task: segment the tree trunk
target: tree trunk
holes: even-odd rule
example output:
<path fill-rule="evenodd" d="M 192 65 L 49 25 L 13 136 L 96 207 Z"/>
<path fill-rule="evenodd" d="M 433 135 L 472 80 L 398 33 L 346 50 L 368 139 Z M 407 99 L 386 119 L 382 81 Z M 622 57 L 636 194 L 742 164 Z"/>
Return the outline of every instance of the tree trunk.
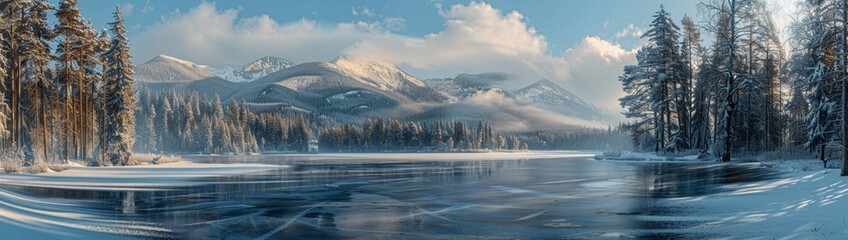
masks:
<path fill-rule="evenodd" d="M 848 176 L 848 138 L 848 122 L 846 122 L 846 113 L 848 113 L 848 78 L 846 78 L 846 74 L 848 74 L 848 50 L 846 44 L 848 33 L 848 7 L 846 0 L 842 0 L 842 35 L 840 39 L 841 47 L 841 51 L 842 71 L 840 75 L 842 76 L 842 90 L 841 103 L 842 107 L 841 118 L 842 142 L 843 152 L 842 150 L 843 165 L 841 171 L 841 176 Z"/>
<path fill-rule="evenodd" d="M 48 149 L 47 130 L 46 107 L 46 86 L 41 86 L 41 92 L 40 96 L 41 100 L 41 118 L 42 140 L 42 148 L 43 152 L 42 156 L 46 162 L 48 158 Z M 43 83 L 39 85 L 44 85 Z"/>
<path fill-rule="evenodd" d="M 722 161 L 730 161 L 731 137 L 730 135 L 731 131 L 731 126 L 735 105 L 733 101 L 733 95 L 735 91 L 733 82 L 734 78 L 733 72 L 734 70 L 734 61 L 736 30 L 736 0 L 730 0 L 730 37 L 729 41 L 728 70 L 727 82 L 726 86 L 727 90 L 725 113 L 725 122 L 724 151 L 722 155 Z"/>

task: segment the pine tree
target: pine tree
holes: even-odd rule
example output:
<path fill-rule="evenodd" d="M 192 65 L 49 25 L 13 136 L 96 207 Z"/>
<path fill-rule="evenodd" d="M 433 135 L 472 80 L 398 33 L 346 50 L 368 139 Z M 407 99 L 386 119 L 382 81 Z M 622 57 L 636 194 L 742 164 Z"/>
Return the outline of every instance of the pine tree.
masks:
<path fill-rule="evenodd" d="M 648 40 L 649 44 L 641 49 L 637 54 L 637 65 L 626 66 L 623 75 L 619 78 L 625 90 L 626 96 L 620 99 L 621 105 L 627 109 L 625 117 L 638 119 L 632 130 L 634 134 L 634 144 L 637 140 L 644 139 L 649 130 L 653 129 L 653 135 L 649 139 L 655 139 L 654 151 L 673 151 L 688 148 L 691 128 L 690 101 L 691 87 L 687 70 L 681 60 L 679 27 L 670 18 L 662 5 L 659 11 L 655 14 L 649 30 L 641 37 Z M 693 44 L 686 40 L 685 44 Z"/>
<path fill-rule="evenodd" d="M 685 14 L 681 22 L 683 33 L 683 41 L 682 41 L 680 62 L 681 68 L 681 76 L 684 80 L 681 85 L 681 104 L 689 108 L 695 108 L 695 104 L 693 98 L 696 98 L 697 93 L 693 93 L 697 82 L 697 68 L 698 64 L 696 61 L 700 55 L 701 50 L 701 35 L 700 31 L 692 19 Z M 695 109 L 686 109 L 682 114 L 681 118 L 684 118 L 683 122 L 687 123 L 685 129 L 687 141 L 691 147 L 702 149 L 706 149 L 706 142 L 704 138 L 706 132 L 705 127 L 708 116 L 702 115 L 697 118 L 693 116 Z M 698 107 L 701 107 L 701 114 L 705 108 L 702 101 Z M 699 100 L 703 101 L 703 95 Z M 699 134 L 694 133 L 698 131 Z"/>
<path fill-rule="evenodd" d="M 647 61 L 653 84 L 652 94 L 654 112 L 660 114 L 656 120 L 656 135 L 659 142 L 659 147 L 668 150 L 674 150 L 688 147 L 685 137 L 685 126 L 689 126 L 687 122 L 674 122 L 674 119 L 683 120 L 680 116 L 688 114 L 688 107 L 681 101 L 677 101 L 687 92 L 679 90 L 679 86 L 683 85 L 679 63 L 680 56 L 679 45 L 679 28 L 670 17 L 662 5 L 659 11 L 655 14 L 649 30 L 642 36 L 649 41 L 652 46 L 648 52 Z"/>
<path fill-rule="evenodd" d="M 105 77 L 107 86 L 107 115 L 108 123 L 105 130 L 108 134 L 106 156 L 114 165 L 133 165 L 138 163 L 131 161 L 132 150 L 135 142 L 134 124 L 135 124 L 136 95 L 133 85 L 133 67 L 130 54 L 121 9 L 117 6 L 114 15 L 115 21 L 110 23 L 113 36 L 110 48 L 106 54 L 108 69 Z"/>
<path fill-rule="evenodd" d="M 801 86 L 794 86 L 792 89 L 792 95 L 786 107 L 788 115 L 788 138 L 790 146 L 802 146 L 808 141 L 807 136 L 806 117 L 809 111 L 809 105 L 804 94 Z"/>
<path fill-rule="evenodd" d="M 649 52 L 652 51 L 651 46 L 646 46 L 638 51 L 636 57 L 637 61 L 637 65 L 629 65 L 624 67 L 624 73 L 618 78 L 622 84 L 625 96 L 619 99 L 621 106 L 625 109 L 624 116 L 635 120 L 630 127 L 632 133 L 634 145 L 640 145 L 644 149 L 650 149 L 654 151 L 659 151 L 660 147 L 658 143 L 647 146 L 643 145 L 641 140 L 647 138 L 653 139 L 654 137 L 650 132 L 652 129 L 656 135 L 658 129 L 654 127 L 659 113 L 654 111 L 652 96 L 653 90 L 655 83 L 651 81 L 651 73 L 647 71 L 650 65 L 647 61 Z"/>
<path fill-rule="evenodd" d="M 112 163 L 106 158 L 105 149 L 106 140 L 108 136 L 105 130 L 107 122 L 106 101 L 105 93 L 107 92 L 105 78 L 105 74 L 101 74 L 99 79 L 95 81 L 95 85 L 93 90 L 96 94 L 94 103 L 96 109 L 97 119 L 96 123 L 99 130 L 97 135 L 98 141 L 98 150 L 96 160 L 99 163 L 96 165 L 109 165 Z M 111 37 L 108 33 L 108 30 L 104 28 L 101 32 L 100 41 L 107 48 L 111 42 Z M 104 73 L 108 71 L 108 66 L 104 63 L 100 72 Z M 101 62 L 105 62 L 106 56 L 105 57 L 105 51 L 100 53 Z M 153 106 L 151 97 L 147 97 L 148 106 Z M 154 121 L 155 119 L 155 113 L 153 113 L 154 117 L 149 121 Z M 154 111 L 156 109 L 148 108 L 149 110 Z M 148 123 L 151 124 L 155 124 L 152 122 Z"/>
<path fill-rule="evenodd" d="M 720 75 L 710 62 L 707 53 L 702 53 L 701 60 L 698 70 L 698 78 L 694 87 L 694 96 L 692 122 L 693 129 L 692 138 L 693 147 L 703 152 L 707 152 L 713 139 L 714 124 L 710 121 L 715 117 L 712 111 L 714 104 L 713 100 L 716 95 L 716 86 L 714 76 Z"/>
<path fill-rule="evenodd" d="M 12 152 L 20 153 L 23 147 L 23 139 L 25 134 L 23 130 L 24 124 L 22 96 L 23 92 L 23 64 L 26 62 L 23 54 L 25 47 L 22 43 L 24 38 L 31 34 L 27 28 L 26 20 L 27 22 L 26 14 L 27 10 L 31 5 L 33 1 L 17 0 L 0 1 L 0 13 L 3 19 L 4 50 L 6 61 L 5 67 L 6 73 L 6 78 L 5 90 L 9 92 L 8 99 L 10 116 L 9 121 L 10 143 Z"/>
<path fill-rule="evenodd" d="M 290 149 L 299 152 L 309 152 L 309 146 L 310 132 L 306 122 L 303 116 L 300 116 L 296 123 L 289 131 L 288 142 L 289 140 Z"/>
<path fill-rule="evenodd" d="M 203 115 L 200 126 L 201 130 L 201 137 L 200 148 L 202 152 L 207 153 L 212 153 L 214 148 L 214 137 L 213 124 L 209 117 Z"/>
<path fill-rule="evenodd" d="M 29 119 L 27 123 L 31 132 L 27 135 L 31 137 L 27 142 L 33 152 L 40 151 L 33 160 L 37 162 L 46 162 L 50 155 L 48 151 L 50 147 L 48 124 L 47 94 L 52 84 L 50 73 L 50 63 L 51 59 L 49 42 L 53 36 L 49 28 L 46 11 L 54 7 L 45 1 L 33 1 L 29 7 L 25 17 L 26 27 L 19 44 L 25 46 L 23 54 L 24 64 L 24 75 L 23 83 L 29 94 L 25 97 L 28 109 L 39 109 L 35 111 L 27 111 L 26 115 Z M 31 163 L 31 165 L 38 165 L 38 163 Z M 40 149 L 33 149 L 40 146 Z"/>
<path fill-rule="evenodd" d="M 9 106 L 7 102 L 6 92 L 8 91 L 5 79 L 6 79 L 7 73 L 6 69 L 8 68 L 9 64 L 6 57 L 8 51 L 6 48 L 7 44 L 7 40 L 5 34 L 0 34 L 0 43 L 3 43 L 0 49 L 0 139 L 5 139 L 10 133 L 10 132 L 6 123 L 9 119 Z M 0 17 L 0 26 L 6 26 L 6 17 Z M 0 150 L 5 150 L 2 145 L 0 146 Z M 0 15 L 5 14 L 5 10 L 4 12 L 0 12 Z"/>
<path fill-rule="evenodd" d="M 104 39 L 102 35 L 101 37 L 89 21 L 83 23 L 82 34 L 80 37 L 79 56 L 82 73 L 81 81 L 77 82 L 77 87 L 79 91 L 77 95 L 76 104 L 79 109 L 76 114 L 76 116 L 79 132 L 77 141 L 80 149 L 81 159 L 88 159 L 91 155 L 96 147 L 95 137 L 100 130 L 97 123 L 97 111 L 94 106 L 99 103 L 97 98 L 104 98 L 99 95 L 103 84 L 103 74 L 100 67 L 105 64 L 102 57 L 109 48 L 110 39 Z"/>
<path fill-rule="evenodd" d="M 85 29 L 83 22 L 80 15 L 80 11 L 77 7 L 77 0 L 64 0 L 60 2 L 58 10 L 55 14 L 58 23 L 54 30 L 59 40 L 56 51 L 56 59 L 58 60 L 57 69 L 59 82 L 64 90 L 64 109 L 63 113 L 64 125 L 63 130 L 64 139 L 63 143 L 64 147 L 63 152 L 66 159 L 77 158 L 79 151 L 78 152 L 79 141 L 78 134 L 79 132 L 76 115 L 80 108 L 74 100 L 75 94 L 83 91 L 75 86 L 80 86 L 84 76 L 80 57 L 82 53 L 82 40 Z"/>
<path fill-rule="evenodd" d="M 155 124 L 157 114 L 156 113 L 156 107 L 152 104 L 148 104 L 147 111 L 146 115 L 147 119 L 145 122 L 145 132 L 147 133 L 146 138 L 147 140 L 145 144 L 146 148 L 145 150 L 149 153 L 153 153 L 158 150 L 157 139 L 158 134 L 156 132 L 156 128 Z"/>

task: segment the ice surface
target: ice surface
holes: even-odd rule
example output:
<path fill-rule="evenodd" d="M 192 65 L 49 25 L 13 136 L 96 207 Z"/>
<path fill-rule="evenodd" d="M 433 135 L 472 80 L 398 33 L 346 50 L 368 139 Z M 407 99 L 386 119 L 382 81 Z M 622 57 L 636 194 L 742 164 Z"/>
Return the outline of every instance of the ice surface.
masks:
<path fill-rule="evenodd" d="M 65 172 L 39 175 L 0 175 L 0 230 L 13 233 L 13 239 L 51 238 L 76 239 L 127 237 L 150 238 L 169 237 L 258 239 L 299 238 L 368 238 L 401 239 L 466 238 L 484 236 L 495 238 L 638 238 L 662 237 L 683 238 L 768 237 L 839 239 L 847 232 L 842 219 L 845 214 L 848 185 L 833 169 L 783 173 L 754 164 L 600 161 L 592 159 L 592 152 L 524 152 L 519 153 L 462 153 L 426 154 L 394 153 L 364 154 L 297 154 L 250 156 L 185 156 L 190 162 L 151 166 L 100 168 L 73 167 Z M 201 160 L 228 164 L 200 164 Z M 783 163 L 775 166 L 796 165 L 801 163 Z"/>

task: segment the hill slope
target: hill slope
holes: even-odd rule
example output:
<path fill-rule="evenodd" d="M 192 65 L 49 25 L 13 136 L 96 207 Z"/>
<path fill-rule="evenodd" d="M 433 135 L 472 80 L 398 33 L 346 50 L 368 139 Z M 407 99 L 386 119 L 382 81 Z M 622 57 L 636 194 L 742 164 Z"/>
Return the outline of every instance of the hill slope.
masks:
<path fill-rule="evenodd" d="M 160 55 L 148 61 L 135 67 L 135 77 L 137 81 L 146 82 L 185 82 L 215 77 L 215 74 L 207 70 L 207 66 L 176 58 L 164 55 Z"/>

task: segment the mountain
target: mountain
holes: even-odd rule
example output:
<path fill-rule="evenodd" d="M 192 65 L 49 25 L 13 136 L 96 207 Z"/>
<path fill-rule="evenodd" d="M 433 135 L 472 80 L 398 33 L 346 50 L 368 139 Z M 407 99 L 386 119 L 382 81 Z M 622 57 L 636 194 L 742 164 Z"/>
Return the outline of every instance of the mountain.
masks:
<path fill-rule="evenodd" d="M 164 55 L 160 55 L 148 61 L 135 67 L 135 77 L 137 81 L 144 82 L 185 82 L 215 77 L 215 74 L 207 70 L 207 66 L 198 64 L 188 61 Z"/>
<path fill-rule="evenodd" d="M 515 95 L 520 101 L 524 101 L 535 104 L 537 106 L 565 115 L 574 116 L 588 120 L 603 120 L 608 117 L 606 111 L 589 102 L 582 99 L 551 81 L 546 80 L 540 80 L 524 88 L 514 91 Z"/>
<path fill-rule="evenodd" d="M 549 128 L 567 128 L 577 126 L 587 126 L 598 127 L 603 125 L 597 121 L 587 120 L 573 115 L 554 112 L 527 101 L 521 101 L 508 91 L 497 89 L 482 90 L 455 103 L 439 105 L 416 114 L 408 116 L 403 120 L 415 121 L 463 120 L 473 122 L 485 120 L 497 128 L 509 131 L 524 131 Z"/>
<path fill-rule="evenodd" d="M 414 121 L 451 119 L 472 121 L 485 120 L 500 128 L 518 131 L 545 128 L 556 128 L 572 126 L 595 126 L 607 116 L 604 111 L 548 80 L 541 80 L 521 89 L 512 92 L 499 86 L 512 80 L 509 75 L 501 73 L 462 74 L 452 78 L 420 80 L 390 63 L 344 56 L 325 62 L 309 62 L 291 66 L 289 61 L 279 58 L 265 57 L 244 66 L 227 70 L 231 74 L 223 75 L 220 69 L 161 55 L 137 67 L 138 86 L 151 91 L 173 91 L 197 92 L 210 98 L 217 94 L 224 101 L 245 101 L 256 111 L 280 111 L 315 114 L 341 122 L 360 122 L 367 118 L 383 117 Z M 230 77 L 229 81 L 219 76 Z M 239 77 L 238 82 L 231 77 Z"/>
<path fill-rule="evenodd" d="M 283 58 L 266 56 L 244 65 L 239 66 L 227 65 L 216 67 L 209 67 L 208 70 L 221 78 L 235 82 L 247 82 L 255 80 L 284 69 L 296 65 L 291 61 Z"/>
<path fill-rule="evenodd" d="M 218 77 L 233 82 L 247 82 L 255 80 L 292 66 L 295 64 L 287 59 L 282 58 L 266 56 L 244 65 L 238 66 L 226 65 L 218 67 L 212 67 L 164 55 L 160 55 L 144 63 L 136 66 L 135 73 L 136 79 L 143 82 L 184 82 L 204 79 L 214 77 Z"/>
<path fill-rule="evenodd" d="M 485 96 L 491 101 L 496 101 L 501 103 L 512 102 L 509 106 L 531 106 L 561 115 L 591 121 L 609 120 L 609 116 L 604 109 L 600 108 L 589 102 L 582 99 L 553 82 L 548 80 L 540 80 L 521 89 L 510 91 L 500 87 L 499 84 L 512 79 L 507 74 L 501 73 L 483 73 L 481 74 L 461 74 L 453 78 L 429 79 L 425 81 L 435 89 L 449 95 L 458 106 L 454 106 L 450 109 L 446 108 L 439 109 L 442 113 L 436 115 L 453 115 L 457 116 L 468 115 L 479 112 L 480 106 L 476 109 L 469 107 L 481 101 L 464 101 L 470 99 Z M 505 114 L 509 112 L 507 106 L 501 106 L 500 110 L 494 109 Z M 521 110 L 515 109 L 514 113 L 530 118 L 530 114 L 520 114 Z M 456 109 L 463 105 L 468 107 Z M 465 116 L 469 118 L 476 118 L 473 116 Z M 543 121 L 534 121 L 540 123 Z"/>
<path fill-rule="evenodd" d="M 250 82 L 233 95 L 233 98 L 242 99 L 256 103 L 275 103 L 284 102 L 300 108 L 319 112 L 358 116 L 373 115 L 380 110 L 387 110 L 404 104 L 423 103 L 437 104 L 447 102 L 449 98 L 434 90 L 421 81 L 401 70 L 393 64 L 342 56 L 329 62 L 315 62 L 305 63 L 290 67 Z"/>
<path fill-rule="evenodd" d="M 512 94 L 496 85 L 500 82 L 503 82 L 509 80 L 509 76 L 504 73 L 482 73 L 480 74 L 460 74 L 454 78 L 428 79 L 424 81 L 433 88 L 452 97 L 454 101 L 468 98 L 481 91 L 486 91 L 493 90 L 500 91 L 507 95 Z"/>

